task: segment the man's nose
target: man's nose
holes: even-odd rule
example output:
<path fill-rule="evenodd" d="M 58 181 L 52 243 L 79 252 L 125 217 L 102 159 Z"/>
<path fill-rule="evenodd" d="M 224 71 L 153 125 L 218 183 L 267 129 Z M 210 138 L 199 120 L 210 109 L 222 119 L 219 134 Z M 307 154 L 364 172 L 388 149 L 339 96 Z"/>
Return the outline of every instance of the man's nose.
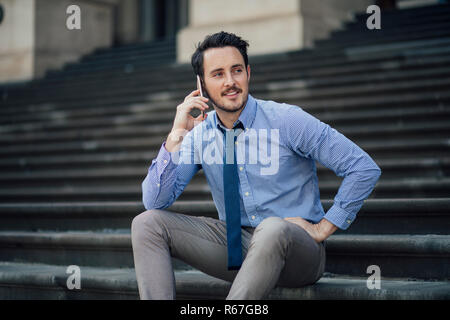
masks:
<path fill-rule="evenodd" d="M 235 81 L 231 73 L 227 73 L 226 76 L 225 81 L 225 85 L 226 87 L 230 87 L 234 86 L 235 82 Z"/>

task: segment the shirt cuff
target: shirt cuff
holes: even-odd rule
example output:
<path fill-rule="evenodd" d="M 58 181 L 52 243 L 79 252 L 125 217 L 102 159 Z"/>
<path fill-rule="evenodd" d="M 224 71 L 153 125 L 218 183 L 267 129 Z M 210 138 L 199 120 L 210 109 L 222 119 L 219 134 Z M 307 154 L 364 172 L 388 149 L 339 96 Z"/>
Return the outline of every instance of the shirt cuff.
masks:
<path fill-rule="evenodd" d="M 356 218 L 356 214 L 354 213 L 347 212 L 347 211 L 334 204 L 327 212 L 324 217 L 326 219 L 342 230 L 346 230 Z"/>
<path fill-rule="evenodd" d="M 155 160 L 153 161 L 157 163 L 159 170 L 160 168 L 159 172 L 162 172 L 167 169 L 172 169 L 177 166 L 173 161 L 171 152 L 168 151 L 165 147 L 166 142 L 164 141 Z"/>

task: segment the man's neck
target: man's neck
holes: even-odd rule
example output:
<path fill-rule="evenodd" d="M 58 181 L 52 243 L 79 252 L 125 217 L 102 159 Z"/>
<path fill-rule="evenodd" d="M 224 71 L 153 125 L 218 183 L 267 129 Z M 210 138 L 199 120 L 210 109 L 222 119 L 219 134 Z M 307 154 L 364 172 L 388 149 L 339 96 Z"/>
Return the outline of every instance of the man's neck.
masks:
<path fill-rule="evenodd" d="M 217 116 L 222 123 L 226 128 L 231 129 L 233 128 L 233 124 L 238 120 L 241 113 L 245 107 L 237 111 L 232 113 L 221 110 L 217 108 L 215 108 Z"/>

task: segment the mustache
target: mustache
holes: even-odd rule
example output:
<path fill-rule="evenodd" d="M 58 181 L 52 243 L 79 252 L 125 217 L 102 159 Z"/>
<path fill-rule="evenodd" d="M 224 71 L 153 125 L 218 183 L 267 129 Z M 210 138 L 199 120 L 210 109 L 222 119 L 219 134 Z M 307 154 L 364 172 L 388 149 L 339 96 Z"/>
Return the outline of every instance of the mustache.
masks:
<path fill-rule="evenodd" d="M 225 95 L 230 92 L 235 91 L 238 93 L 242 92 L 240 91 L 242 90 L 234 86 L 233 87 L 229 89 L 222 93 L 222 95 Z"/>

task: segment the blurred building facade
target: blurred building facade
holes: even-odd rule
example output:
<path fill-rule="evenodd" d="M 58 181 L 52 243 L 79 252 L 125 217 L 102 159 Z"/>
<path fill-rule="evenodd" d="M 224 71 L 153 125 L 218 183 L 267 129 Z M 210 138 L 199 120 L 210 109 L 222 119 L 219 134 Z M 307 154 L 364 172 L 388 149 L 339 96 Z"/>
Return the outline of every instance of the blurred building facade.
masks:
<path fill-rule="evenodd" d="M 315 40 L 327 37 L 331 30 L 335 30 L 351 18 L 353 13 L 364 11 L 370 4 L 395 5 L 395 1 L 355 0 L 230 0 L 226 1 L 210 0 L 0 0 L 1 13 L 0 32 L 0 82 L 29 80 L 43 76 L 47 70 L 61 68 L 65 63 L 74 61 L 98 48 L 141 42 L 145 42 L 165 38 L 177 38 L 177 62 L 187 62 L 197 43 L 208 34 L 222 30 L 237 33 L 251 43 L 249 54 L 267 54 L 300 49 L 311 46 Z M 68 30 L 66 23 L 69 16 L 66 9 L 71 5 L 76 5 L 80 8 L 81 29 Z"/>

